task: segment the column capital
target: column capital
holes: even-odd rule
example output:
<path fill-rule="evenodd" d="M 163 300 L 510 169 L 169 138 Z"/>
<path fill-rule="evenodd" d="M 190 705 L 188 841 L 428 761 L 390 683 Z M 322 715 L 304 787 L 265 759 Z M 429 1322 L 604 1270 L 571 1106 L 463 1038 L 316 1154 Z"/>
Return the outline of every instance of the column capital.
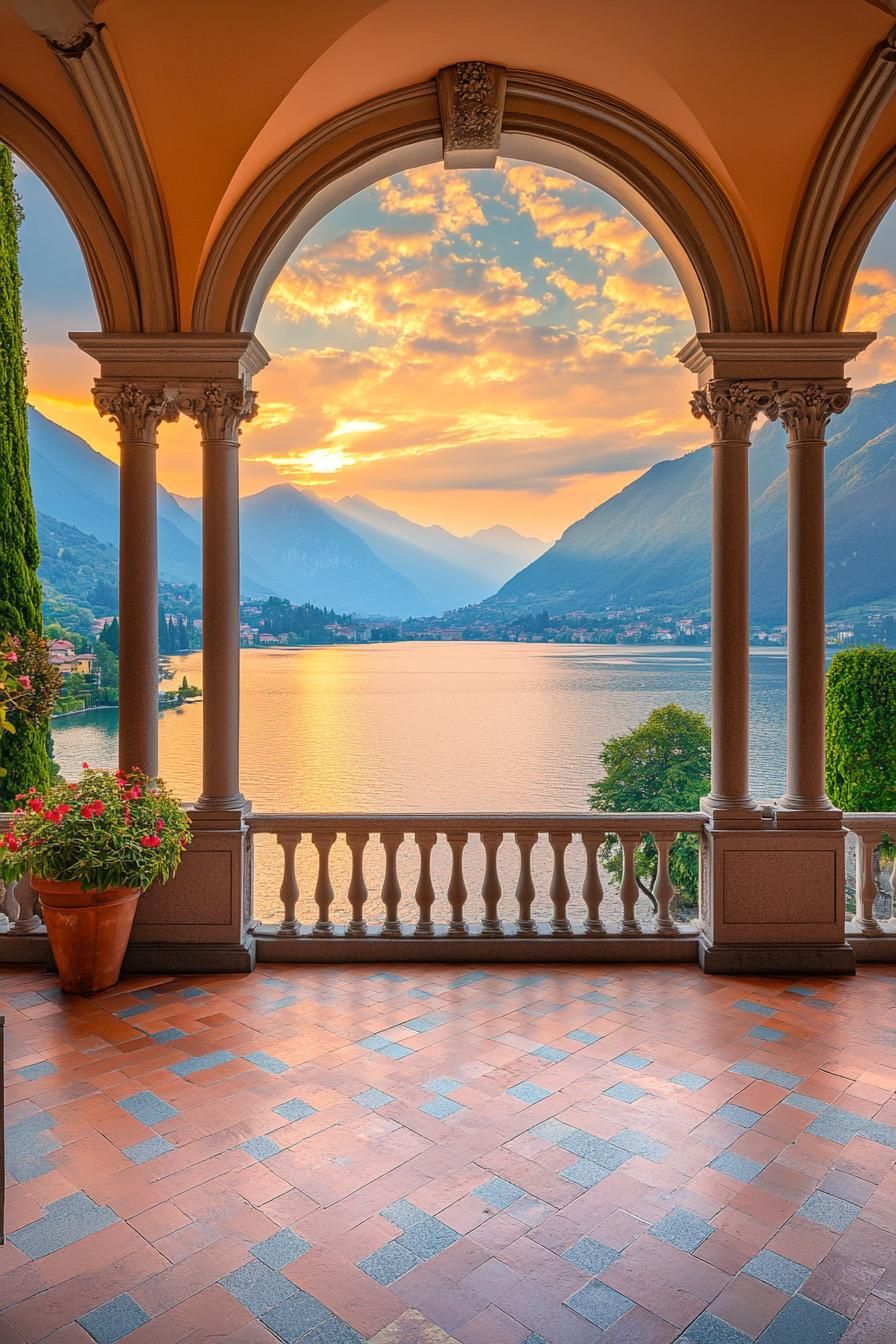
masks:
<path fill-rule="evenodd" d="M 188 385 L 181 389 L 177 402 L 178 408 L 198 424 L 203 442 L 237 442 L 240 427 L 243 422 L 251 419 L 257 414 L 257 393 L 238 381 L 231 383 L 209 383 L 193 387 Z"/>
<path fill-rule="evenodd" d="M 695 419 L 706 418 L 711 424 L 715 441 L 730 441 L 749 442 L 754 422 L 761 411 L 767 410 L 773 400 L 773 390 L 770 384 L 720 379 L 714 379 L 693 393 L 691 400 L 691 409 Z"/>
<path fill-rule="evenodd" d="M 831 416 L 843 412 L 851 401 L 851 392 L 845 380 L 833 380 L 823 383 L 810 383 L 776 386 L 773 402 L 766 412 L 770 420 L 780 419 L 788 434 L 789 447 L 793 447 L 805 442 L 823 442 Z"/>
<path fill-rule="evenodd" d="M 174 422 L 178 417 L 176 390 L 168 386 L 131 382 L 119 383 L 111 379 L 100 378 L 95 381 L 93 391 L 94 402 L 100 415 L 115 421 L 121 441 L 155 443 L 157 431 L 161 422 Z"/>

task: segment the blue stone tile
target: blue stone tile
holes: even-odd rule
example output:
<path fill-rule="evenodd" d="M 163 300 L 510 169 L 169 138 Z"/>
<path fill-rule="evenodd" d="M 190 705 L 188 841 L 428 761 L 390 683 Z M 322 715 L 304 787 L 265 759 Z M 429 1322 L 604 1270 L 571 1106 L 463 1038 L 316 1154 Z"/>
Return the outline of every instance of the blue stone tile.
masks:
<path fill-rule="evenodd" d="M 714 1114 L 718 1117 L 745 1129 L 751 1128 L 761 1117 L 760 1113 L 744 1108 L 732 1103 L 727 1103 L 717 1109 Z"/>
<path fill-rule="evenodd" d="M 151 1317 L 127 1294 L 122 1294 L 79 1318 L 78 1322 L 97 1344 L 113 1344 L 149 1321 Z"/>
<path fill-rule="evenodd" d="M 580 1159 L 559 1172 L 563 1178 L 584 1188 L 589 1189 L 603 1180 L 610 1174 L 610 1170 L 589 1159 Z"/>
<path fill-rule="evenodd" d="M 291 1006 L 298 1002 L 298 997 L 287 995 L 266 1005 L 261 1011 L 266 1012 L 275 1012 Z"/>
<path fill-rule="evenodd" d="M 193 987 L 189 987 L 181 991 L 181 997 L 185 999 L 191 999 L 203 997 L 208 997 L 208 991 L 195 986 Z"/>
<path fill-rule="evenodd" d="M 835 1196 L 816 1190 L 803 1204 L 797 1212 L 802 1217 L 838 1232 L 843 1232 L 862 1211 L 859 1206 Z"/>
<path fill-rule="evenodd" d="M 459 1103 L 452 1101 L 449 1097 L 437 1096 L 419 1106 L 420 1111 L 432 1117 L 443 1120 L 465 1108 Z"/>
<path fill-rule="evenodd" d="M 607 1170 L 615 1170 L 629 1160 L 631 1154 L 611 1142 L 577 1129 L 572 1129 L 570 1133 L 560 1141 L 560 1146 L 567 1151 L 598 1165 Z"/>
<path fill-rule="evenodd" d="M 447 989 L 453 989 L 465 987 L 469 985 L 477 983 L 488 977 L 486 972 L 472 971 L 463 974 L 447 985 Z"/>
<path fill-rule="evenodd" d="M 232 1062 L 235 1057 L 230 1051 L 214 1051 L 202 1056 L 188 1058 L 168 1066 L 172 1072 L 181 1077 L 187 1077 L 193 1074 L 211 1069 L 225 1063 Z"/>
<path fill-rule="evenodd" d="M 297 1287 L 283 1275 L 257 1260 L 253 1260 L 233 1271 L 220 1280 L 221 1286 L 257 1316 L 261 1316 L 286 1301 L 297 1293 Z"/>
<path fill-rule="evenodd" d="M 376 1110 L 394 1101 L 394 1097 L 376 1088 L 371 1087 L 355 1095 L 352 1099 L 358 1104 L 369 1110 Z"/>
<path fill-rule="evenodd" d="M 380 1034 L 374 1034 L 363 1039 L 358 1042 L 363 1048 L 377 1052 L 380 1051 L 390 1044 L 388 1038 Z"/>
<path fill-rule="evenodd" d="M 578 1132 L 571 1126 L 554 1118 L 539 1123 L 528 1132 L 553 1143 L 560 1143 L 574 1133 Z"/>
<path fill-rule="evenodd" d="M 46 1207 L 43 1217 L 9 1234 L 9 1240 L 20 1250 L 32 1259 L 37 1259 L 70 1245 L 121 1220 L 108 1207 L 96 1204 L 81 1191 L 51 1203 Z"/>
<path fill-rule="evenodd" d="M 423 1016 L 417 1017 L 401 1023 L 401 1026 L 412 1030 L 418 1033 L 424 1033 L 432 1030 L 443 1024 L 449 1020 L 449 1014 L 436 1012 Z"/>
<path fill-rule="evenodd" d="M 334 1316 L 319 1325 L 309 1333 L 301 1337 L 301 1344 L 365 1344 L 365 1339 L 344 1321 Z"/>
<path fill-rule="evenodd" d="M 530 1333 L 522 1343 L 523 1344 L 548 1344 L 544 1337 L 535 1333 Z"/>
<path fill-rule="evenodd" d="M 617 1291 L 595 1279 L 566 1299 L 566 1305 L 600 1329 L 606 1330 L 634 1306 L 632 1301 Z"/>
<path fill-rule="evenodd" d="M 115 1016 L 120 1019 L 125 1020 L 143 1014 L 152 1010 L 152 1005 L 143 1003 L 130 1006 L 116 1012 Z"/>
<path fill-rule="evenodd" d="M 358 1268 L 381 1285 L 387 1286 L 408 1272 L 421 1262 L 417 1255 L 395 1240 L 388 1243 L 358 1263 Z"/>
<path fill-rule="evenodd" d="M 652 1062 L 647 1058 L 639 1055 L 633 1052 L 626 1052 L 614 1058 L 612 1062 L 633 1070 L 640 1071 L 647 1067 Z"/>
<path fill-rule="evenodd" d="M 752 1181 L 759 1173 L 765 1165 L 726 1150 L 708 1164 L 710 1168 L 731 1176 L 745 1183 Z"/>
<path fill-rule="evenodd" d="M 593 1276 L 597 1276 L 604 1272 L 619 1256 L 619 1252 L 589 1237 L 582 1237 L 563 1253 L 563 1258 L 572 1263 Z"/>
<path fill-rule="evenodd" d="M 752 1344 L 751 1337 L 733 1327 L 726 1322 L 706 1311 L 694 1320 L 683 1335 L 679 1337 L 679 1344 Z"/>
<path fill-rule="evenodd" d="M 668 1146 L 657 1140 L 636 1130 L 627 1129 L 613 1136 L 613 1145 L 633 1154 L 645 1157 L 653 1161 L 661 1161 L 669 1152 Z"/>
<path fill-rule="evenodd" d="M 266 1312 L 262 1317 L 262 1323 L 286 1344 L 298 1344 L 306 1339 L 311 1330 L 335 1319 L 325 1306 L 310 1294 L 293 1287 L 293 1295 L 272 1310 Z"/>
<path fill-rule="evenodd" d="M 837 1344 L 849 1326 L 849 1319 L 805 1297 L 795 1295 L 782 1309 L 759 1338 L 757 1344 L 793 1344 L 797 1341 L 810 1341 L 814 1344 Z"/>
<path fill-rule="evenodd" d="M 9 1005 L 19 1010 L 32 1007 L 40 1006 L 44 1001 L 41 995 L 35 991 L 29 991 L 9 996 Z"/>
<path fill-rule="evenodd" d="M 531 1005 L 525 1007 L 520 1010 L 524 1015 L 536 1017 L 541 1017 L 546 1016 L 558 1011 L 567 1005 L 557 1002 L 552 1002 L 546 1003 L 542 1002 Z"/>
<path fill-rule="evenodd" d="M 651 1227 L 650 1232 L 654 1237 L 689 1253 L 694 1252 L 713 1231 L 712 1225 L 687 1209 L 677 1208 Z"/>
<path fill-rule="evenodd" d="M 582 1029 L 578 1029 L 567 1033 L 567 1038 L 581 1044 L 588 1045 L 595 1043 L 602 1039 L 601 1035 Z"/>
<path fill-rule="evenodd" d="M 816 1115 L 820 1114 L 828 1107 L 828 1103 L 807 1095 L 794 1092 L 782 1099 L 781 1104 L 796 1108 Z"/>
<path fill-rule="evenodd" d="M 159 1044 L 163 1044 L 172 1042 L 185 1037 L 188 1034 L 177 1028 L 172 1027 L 156 1032 L 149 1033 L 150 1039 Z"/>
<path fill-rule="evenodd" d="M 56 1066 L 51 1061 L 43 1061 L 31 1065 L 16 1069 L 15 1072 L 18 1078 L 27 1081 L 37 1080 L 41 1078 L 53 1075 L 57 1072 Z"/>
<path fill-rule="evenodd" d="M 269 1268 L 275 1270 L 280 1270 L 311 1249 L 309 1242 L 289 1229 L 284 1228 L 250 1248 L 253 1256 Z"/>
<path fill-rule="evenodd" d="M 398 1244 L 422 1260 L 431 1258 L 459 1240 L 459 1234 L 436 1218 L 427 1216 L 424 1220 L 415 1223 L 403 1232 L 397 1240 Z"/>
<path fill-rule="evenodd" d="M 119 1106 L 144 1125 L 152 1126 L 177 1116 L 177 1111 L 157 1095 L 149 1091 L 142 1091 L 117 1102 Z"/>
<path fill-rule="evenodd" d="M 546 975 L 539 973 L 530 973 L 515 978 L 515 983 L 517 987 L 526 987 L 541 983 L 546 979 Z"/>
<path fill-rule="evenodd" d="M 406 1230 L 420 1222 L 426 1221 L 429 1215 L 406 1200 L 400 1199 L 383 1209 L 380 1216 L 397 1227 Z"/>
<path fill-rule="evenodd" d="M 50 1132 L 57 1122 L 45 1112 L 40 1111 L 9 1126 L 6 1132 L 6 1160 L 7 1172 L 18 1182 L 23 1183 L 47 1173 L 54 1168 L 45 1159 L 50 1153 L 57 1151 L 60 1146 Z"/>
<path fill-rule="evenodd" d="M 290 1122 L 294 1122 L 306 1118 L 315 1113 L 316 1109 L 298 1097 L 273 1107 L 273 1112 Z"/>
<path fill-rule="evenodd" d="M 830 1105 L 810 1123 L 805 1132 L 831 1140 L 843 1146 L 865 1130 L 868 1123 L 866 1118 L 855 1114 L 845 1109 Z"/>
<path fill-rule="evenodd" d="M 605 1005 L 611 1007 L 621 1007 L 620 1001 L 597 991 L 592 991 L 580 997 L 580 1001 L 592 1004 L 596 1004 Z"/>
<path fill-rule="evenodd" d="M 124 1155 L 133 1163 L 140 1165 L 173 1150 L 174 1146 L 170 1141 L 159 1135 L 130 1146 L 123 1150 Z"/>
<path fill-rule="evenodd" d="M 745 1076 L 769 1082 L 789 1090 L 798 1086 L 805 1081 L 804 1077 L 796 1075 L 764 1065 L 745 1060 L 729 1066 L 729 1071 L 741 1076 Z"/>
<path fill-rule="evenodd" d="M 447 1095 L 463 1086 L 461 1082 L 445 1076 L 440 1076 L 429 1080 L 423 1084 L 426 1089 L 441 1095 Z"/>
<path fill-rule="evenodd" d="M 642 1089 L 628 1083 L 618 1083 L 604 1090 L 603 1095 L 631 1104 L 648 1094 Z"/>
<path fill-rule="evenodd" d="M 677 1074 L 672 1077 L 671 1081 L 676 1084 L 685 1088 L 690 1091 L 697 1091 L 708 1084 L 710 1079 L 702 1075 L 685 1071 Z"/>
<path fill-rule="evenodd" d="M 543 1045 L 532 1051 L 531 1054 L 536 1057 L 551 1062 L 559 1062 L 569 1057 L 569 1052 L 560 1049 L 549 1045 Z"/>
<path fill-rule="evenodd" d="M 782 1040 L 787 1034 L 778 1030 L 762 1026 L 756 1026 L 750 1030 L 748 1034 L 750 1037 L 766 1041 L 775 1042 Z"/>
<path fill-rule="evenodd" d="M 764 1017 L 773 1017 L 777 1010 L 768 1006 L 745 999 L 735 1002 L 732 1006 L 735 1008 L 754 1015 Z"/>
<path fill-rule="evenodd" d="M 404 1058 L 413 1053 L 410 1049 L 400 1044 L 389 1042 L 386 1046 L 382 1047 L 379 1053 L 390 1059 L 399 1060 Z"/>
<path fill-rule="evenodd" d="M 528 1104 L 533 1104 L 545 1099 L 551 1095 L 551 1091 L 529 1082 L 522 1082 L 506 1090 L 507 1094 Z"/>
<path fill-rule="evenodd" d="M 896 1148 L 896 1127 L 873 1121 L 866 1121 L 862 1133 L 866 1139 L 891 1148 Z"/>
<path fill-rule="evenodd" d="M 810 997 L 815 996 L 816 992 L 815 990 L 804 986 L 796 985 L 791 985 L 786 988 L 786 992 L 805 997 Z"/>
<path fill-rule="evenodd" d="M 473 1191 L 474 1195 L 486 1202 L 492 1208 L 498 1210 L 504 1210 L 526 1193 L 523 1189 L 501 1178 L 494 1178 Z"/>
<path fill-rule="evenodd" d="M 382 971 L 371 974 L 365 978 L 372 982 L 387 982 L 400 983 L 405 981 L 407 977 L 400 974 L 386 971 Z"/>
<path fill-rule="evenodd" d="M 742 1268 L 742 1272 L 786 1293 L 791 1294 L 796 1293 L 812 1272 L 809 1268 L 769 1250 L 762 1250 Z"/>
<path fill-rule="evenodd" d="M 434 996 L 428 991 L 418 988 L 413 988 L 406 991 L 407 997 L 417 1000 L 428 1000 Z"/>
<path fill-rule="evenodd" d="M 243 1058 L 257 1067 L 269 1073 L 277 1075 L 288 1071 L 290 1066 L 284 1062 L 262 1051 L 247 1053 Z"/>
<path fill-rule="evenodd" d="M 268 1136 L 260 1136 L 249 1140 L 241 1145 L 242 1149 L 259 1161 L 263 1161 L 281 1151 L 280 1146 Z"/>

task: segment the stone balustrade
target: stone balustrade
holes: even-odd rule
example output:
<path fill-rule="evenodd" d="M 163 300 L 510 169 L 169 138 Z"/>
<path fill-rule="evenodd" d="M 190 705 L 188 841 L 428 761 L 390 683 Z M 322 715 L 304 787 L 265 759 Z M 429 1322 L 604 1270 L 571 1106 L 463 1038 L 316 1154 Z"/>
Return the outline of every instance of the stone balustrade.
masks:
<path fill-rule="evenodd" d="M 896 938 L 896 921 L 892 917 L 896 907 L 896 863 L 891 867 L 888 880 L 882 882 L 880 870 L 880 847 L 885 840 L 896 849 L 896 814 L 876 813 L 844 813 L 844 825 L 853 839 L 855 860 L 854 872 L 855 912 L 847 929 L 848 934 L 853 931 L 867 938 Z M 884 886 L 889 886 L 891 898 L 890 918 L 882 924 L 875 910 L 876 905 L 884 894 Z"/>

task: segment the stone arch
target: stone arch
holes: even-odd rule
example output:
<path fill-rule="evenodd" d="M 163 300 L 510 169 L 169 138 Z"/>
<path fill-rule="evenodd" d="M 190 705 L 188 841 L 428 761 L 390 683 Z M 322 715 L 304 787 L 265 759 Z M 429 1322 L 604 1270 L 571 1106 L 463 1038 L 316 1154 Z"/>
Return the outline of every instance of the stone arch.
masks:
<path fill-rule="evenodd" d="M 820 329 L 839 330 L 844 323 L 854 283 L 867 248 L 878 225 L 896 198 L 896 147 L 892 147 L 877 163 L 848 201 L 834 227 L 824 261 L 819 287 L 816 309 L 816 323 Z"/>
<path fill-rule="evenodd" d="M 60 205 L 78 241 L 86 266 L 103 330 L 127 332 L 140 330 L 140 304 L 137 285 L 129 252 L 114 220 L 89 174 L 63 137 L 32 107 L 6 87 L 0 85 L 0 139 L 39 176 Z"/>
<path fill-rule="evenodd" d="M 563 79 L 526 71 L 508 71 L 501 129 L 501 152 L 570 171 L 613 194 L 654 235 L 676 272 L 689 301 L 697 330 L 768 331 L 768 302 L 743 229 L 722 187 L 686 145 L 656 121 L 626 103 Z M 321 125 L 286 151 L 257 178 L 226 219 L 208 253 L 197 288 L 192 319 L 194 330 L 252 330 L 270 284 L 304 234 L 324 215 L 347 197 L 389 174 L 442 159 L 442 129 L 435 78 L 371 100 Z"/>

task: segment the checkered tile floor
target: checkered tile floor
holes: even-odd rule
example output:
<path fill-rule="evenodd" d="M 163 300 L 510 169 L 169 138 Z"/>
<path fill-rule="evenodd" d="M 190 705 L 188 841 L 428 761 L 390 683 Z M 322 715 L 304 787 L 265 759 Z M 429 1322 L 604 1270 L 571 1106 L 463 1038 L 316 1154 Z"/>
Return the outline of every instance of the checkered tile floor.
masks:
<path fill-rule="evenodd" d="M 38 1341 L 155 1344 L 210 1340 L 320 1344 L 591 1344 L 748 1344 L 894 1344 L 896 1327 L 896 969 L 864 969 L 854 981 L 733 980 L 704 977 L 690 966 L 601 969 L 291 968 L 246 977 L 132 980 L 93 1000 L 65 999 L 46 974 L 0 971 L 0 1011 L 7 1013 L 7 1244 L 0 1249 L 0 1344 Z"/>

